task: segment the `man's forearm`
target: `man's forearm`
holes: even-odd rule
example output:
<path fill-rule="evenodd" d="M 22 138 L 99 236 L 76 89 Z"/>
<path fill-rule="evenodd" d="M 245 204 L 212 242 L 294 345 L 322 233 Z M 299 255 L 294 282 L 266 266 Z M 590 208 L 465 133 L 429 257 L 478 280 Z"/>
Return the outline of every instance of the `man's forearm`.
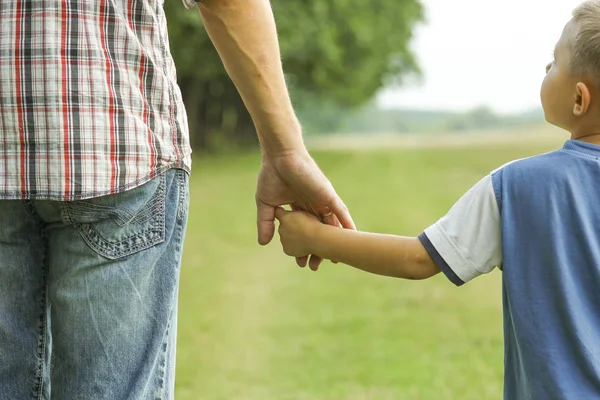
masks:
<path fill-rule="evenodd" d="M 285 82 L 281 64 L 279 47 L 273 14 L 268 0 L 203 0 L 200 4 L 200 12 L 208 33 L 218 52 L 228 73 L 236 86 L 256 126 L 263 150 L 268 153 L 277 154 L 304 148 L 300 125 L 294 113 Z"/>
<path fill-rule="evenodd" d="M 417 238 L 352 231 L 324 225 L 318 227 L 316 234 L 313 252 L 324 259 L 333 259 L 371 273 L 388 276 L 409 279 L 423 279 L 431 277 L 440 271 Z"/>

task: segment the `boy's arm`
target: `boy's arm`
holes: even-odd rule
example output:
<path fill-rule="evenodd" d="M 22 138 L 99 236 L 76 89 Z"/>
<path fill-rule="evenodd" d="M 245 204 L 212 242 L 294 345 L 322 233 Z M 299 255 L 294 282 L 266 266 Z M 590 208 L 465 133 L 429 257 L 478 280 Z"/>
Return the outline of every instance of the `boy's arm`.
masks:
<path fill-rule="evenodd" d="M 436 274 L 440 271 L 418 238 L 353 231 L 322 224 L 312 215 L 302 212 L 288 212 L 279 207 L 275 213 L 280 222 L 279 232 L 285 253 L 291 256 L 301 257 L 307 254 L 314 254 L 325 259 L 336 260 L 367 272 L 387 276 L 409 279 L 426 279 Z"/>
<path fill-rule="evenodd" d="M 314 253 L 325 259 L 337 260 L 364 271 L 380 275 L 408 279 L 425 279 L 435 275 L 441 271 L 434 262 L 418 238 L 346 230 L 324 225 L 320 225 L 316 230 L 314 239 Z"/>
<path fill-rule="evenodd" d="M 403 237 L 341 230 L 328 226 L 321 226 L 316 218 L 304 213 L 286 212 L 282 209 L 277 210 L 277 217 L 280 221 L 280 236 L 286 254 L 300 256 L 311 252 L 327 259 L 337 260 L 366 271 L 382 275 L 412 279 L 422 279 L 427 278 L 441 271 L 454 283 L 458 286 L 492 270 L 502 264 L 502 246 L 499 209 L 494 186 L 501 188 L 502 172 L 497 173 L 483 178 L 455 203 L 450 211 L 417 238 Z"/>

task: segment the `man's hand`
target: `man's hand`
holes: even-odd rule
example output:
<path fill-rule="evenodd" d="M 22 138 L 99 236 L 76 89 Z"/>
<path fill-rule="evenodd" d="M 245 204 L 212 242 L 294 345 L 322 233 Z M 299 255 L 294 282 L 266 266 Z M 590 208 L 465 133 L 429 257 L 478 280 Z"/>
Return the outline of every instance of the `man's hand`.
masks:
<path fill-rule="evenodd" d="M 258 211 L 258 235 L 260 244 L 268 244 L 274 235 L 275 208 L 282 205 L 290 205 L 295 209 L 307 210 L 321 218 L 325 223 L 355 229 L 348 211 L 328 180 L 319 169 L 304 147 L 300 125 L 295 114 L 284 79 L 274 17 L 269 0 L 204 0 L 199 3 L 199 9 L 207 31 L 218 52 L 229 75 L 236 86 L 254 122 L 263 152 L 263 161 L 260 172 L 256 196 Z M 309 265 L 315 271 L 322 260 L 312 256 Z M 296 260 L 300 266 L 306 266 L 309 258 L 301 257 Z"/>
<path fill-rule="evenodd" d="M 260 244 L 264 245 L 270 242 L 275 232 L 275 211 L 277 207 L 290 204 L 294 210 L 305 210 L 316 216 L 325 223 L 335 226 L 341 226 L 348 229 L 356 228 L 347 208 L 335 191 L 333 187 L 306 150 L 290 152 L 276 156 L 264 155 L 259 175 L 256 194 L 258 235 L 258 240 Z M 312 270 L 317 270 L 322 260 L 312 255 L 309 265 Z M 297 261 L 298 265 L 302 267 L 307 266 L 308 256 L 298 256 Z"/>

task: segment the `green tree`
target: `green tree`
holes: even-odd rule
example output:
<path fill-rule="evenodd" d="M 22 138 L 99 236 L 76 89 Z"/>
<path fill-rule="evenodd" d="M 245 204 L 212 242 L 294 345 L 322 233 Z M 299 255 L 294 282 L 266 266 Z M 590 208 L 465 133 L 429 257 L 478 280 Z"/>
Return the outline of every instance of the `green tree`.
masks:
<path fill-rule="evenodd" d="M 328 110 L 338 107 L 355 107 L 368 102 L 383 85 L 400 82 L 406 73 L 419 72 L 409 44 L 415 24 L 422 20 L 422 7 L 419 0 L 372 0 L 368 2 L 357 0 L 271 0 L 277 23 L 284 67 L 295 105 L 300 109 L 305 105 L 328 104 Z M 195 148 L 217 147 L 222 144 L 238 146 L 256 142 L 253 125 L 235 88 L 227 76 L 196 12 L 185 10 L 177 0 L 166 0 L 165 7 L 169 24 L 170 46 L 178 68 L 178 77 L 188 112 L 193 144 Z"/>

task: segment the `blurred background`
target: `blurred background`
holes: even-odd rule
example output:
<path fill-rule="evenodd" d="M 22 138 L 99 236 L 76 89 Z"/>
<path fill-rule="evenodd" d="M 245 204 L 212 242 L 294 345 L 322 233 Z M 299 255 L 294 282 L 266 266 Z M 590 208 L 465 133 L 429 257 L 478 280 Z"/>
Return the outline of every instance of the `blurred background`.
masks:
<path fill-rule="evenodd" d="M 340 264 L 325 263 L 317 273 L 301 269 L 281 253 L 277 236 L 267 248 L 256 245 L 254 193 L 260 156 L 252 122 L 208 38 L 197 12 L 187 10 L 176 0 L 165 1 L 172 49 L 188 114 L 195 159 L 191 183 L 192 200 L 180 290 L 177 399 L 296 399 L 300 400 L 427 399 L 500 399 L 502 395 L 503 348 L 502 343 L 501 275 L 497 271 L 457 289 L 441 275 L 425 282 L 410 282 L 369 275 Z M 303 0 L 273 0 L 287 82 L 311 152 L 349 207 L 360 230 L 415 236 L 446 213 L 450 206 L 479 179 L 505 162 L 558 148 L 569 135 L 545 124 L 539 100 L 539 88 L 556 42 L 578 1 L 506 0 L 501 3 L 484 0 Z"/>

